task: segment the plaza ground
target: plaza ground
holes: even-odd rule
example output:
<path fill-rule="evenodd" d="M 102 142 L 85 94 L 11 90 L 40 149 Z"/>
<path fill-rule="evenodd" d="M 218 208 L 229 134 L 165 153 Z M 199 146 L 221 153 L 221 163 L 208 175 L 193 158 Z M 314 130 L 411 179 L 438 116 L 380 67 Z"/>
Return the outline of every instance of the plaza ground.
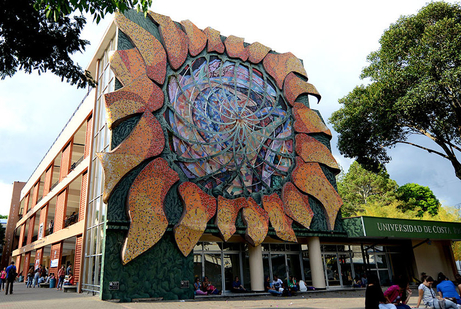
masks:
<path fill-rule="evenodd" d="M 3 290 L 0 294 L 0 309 L 19 309 L 42 308 L 51 309 L 55 308 L 64 309 L 90 309 L 94 308 L 101 309 L 131 309 L 152 308 L 159 309 L 188 308 L 207 309 L 236 308 L 273 308 L 280 309 L 285 308 L 289 309 L 294 308 L 332 308 L 363 309 L 365 289 L 331 291 L 325 292 L 311 292 L 300 294 L 294 297 L 284 297 L 262 296 L 247 297 L 243 296 L 234 297 L 204 298 L 194 300 L 178 301 L 149 301 L 126 303 L 117 303 L 102 301 L 96 296 L 84 293 L 80 294 L 70 292 L 64 293 L 55 289 L 43 288 L 26 288 L 23 283 L 14 283 L 14 295 L 5 295 Z M 417 291 L 413 288 L 413 295 L 410 300 L 409 304 L 412 308 L 416 305 L 417 297 Z"/>

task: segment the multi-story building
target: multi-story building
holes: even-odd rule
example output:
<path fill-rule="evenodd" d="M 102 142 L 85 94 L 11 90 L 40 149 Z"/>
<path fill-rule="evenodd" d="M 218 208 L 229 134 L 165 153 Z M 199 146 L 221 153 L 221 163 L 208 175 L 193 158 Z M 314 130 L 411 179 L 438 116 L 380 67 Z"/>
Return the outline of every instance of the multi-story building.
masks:
<path fill-rule="evenodd" d="M 248 44 L 234 36 L 225 37 L 212 28 L 201 30 L 189 21 L 174 22 L 168 17 L 153 13 L 147 16 L 130 11 L 111 24 L 88 68 L 97 81 L 97 88 L 91 89 L 21 191 L 18 215 L 22 215 L 14 226 L 18 240 L 11 253 L 21 273 L 42 263 L 55 273 L 61 265 L 72 264 L 79 290 L 96 293 L 103 299 L 130 301 L 137 298 L 161 297 L 165 299 L 192 298 L 194 277 L 208 276 L 219 290 L 229 291 L 233 278 L 238 275 L 246 287 L 256 291 L 264 290 L 264 277 L 276 275 L 283 279 L 294 276 L 319 289 L 353 286 L 353 279 L 369 271 L 376 272 L 383 283 L 390 283 L 395 276 L 415 277 L 421 271 L 434 274 L 436 270 L 451 273 L 455 270 L 449 241 L 461 238 L 460 224 L 417 221 L 364 218 L 342 219 L 340 214 L 341 200 L 336 191 L 335 176 L 339 169 L 330 151 L 331 134 L 318 112 L 309 108 L 309 98 L 321 99 L 313 84 L 307 83 L 306 73 L 300 60 L 290 53 L 278 54 L 259 43 Z"/>

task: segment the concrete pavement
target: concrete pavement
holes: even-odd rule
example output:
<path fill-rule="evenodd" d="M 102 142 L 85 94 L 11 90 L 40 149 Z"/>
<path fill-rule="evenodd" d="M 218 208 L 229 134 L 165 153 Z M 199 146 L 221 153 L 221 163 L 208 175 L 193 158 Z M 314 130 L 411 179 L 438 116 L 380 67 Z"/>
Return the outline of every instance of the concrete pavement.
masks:
<path fill-rule="evenodd" d="M 26 288 L 24 283 L 14 283 L 14 295 L 5 295 L 3 290 L 0 293 L 0 309 L 87 309 L 97 308 L 98 309 L 141 309 L 145 308 L 162 309 L 185 309 L 183 308 L 202 309 L 267 308 L 281 309 L 302 308 L 326 308 L 363 309 L 365 289 L 321 292 L 316 291 L 300 294 L 294 297 L 284 297 L 262 296 L 247 297 L 243 296 L 237 297 L 205 298 L 193 300 L 179 301 L 161 301 L 122 303 L 115 303 L 100 300 L 98 296 L 94 296 L 90 294 L 84 293 L 79 294 L 70 292 L 64 293 L 55 289 L 43 288 Z M 413 296 L 410 300 L 409 306 L 415 306 L 417 298 Z M 413 295 L 417 294 L 414 290 Z"/>

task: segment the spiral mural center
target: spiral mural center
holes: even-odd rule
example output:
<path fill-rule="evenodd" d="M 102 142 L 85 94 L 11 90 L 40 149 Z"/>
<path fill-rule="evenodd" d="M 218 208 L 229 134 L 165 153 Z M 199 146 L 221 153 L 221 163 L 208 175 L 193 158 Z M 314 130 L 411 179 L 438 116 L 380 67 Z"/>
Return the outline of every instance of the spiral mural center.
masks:
<path fill-rule="evenodd" d="M 171 76 L 168 82 L 168 101 L 165 117 L 169 126 L 170 138 L 170 148 L 176 155 L 176 163 L 188 179 L 207 189 L 218 190 L 219 194 L 230 196 L 246 195 L 282 185 L 292 164 L 293 149 L 292 118 L 282 97 L 268 78 L 255 68 L 246 66 L 239 63 L 213 56 L 205 58 L 199 58 L 190 62 L 182 72 Z"/>

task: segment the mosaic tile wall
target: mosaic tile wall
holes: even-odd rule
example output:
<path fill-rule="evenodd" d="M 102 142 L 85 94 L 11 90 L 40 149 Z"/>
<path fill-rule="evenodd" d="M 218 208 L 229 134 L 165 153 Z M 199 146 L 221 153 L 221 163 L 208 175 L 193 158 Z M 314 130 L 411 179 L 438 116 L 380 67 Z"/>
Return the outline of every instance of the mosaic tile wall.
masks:
<path fill-rule="evenodd" d="M 104 199 L 108 204 L 106 243 L 103 274 L 103 299 L 119 298 L 128 301 L 137 297 L 191 298 L 191 288 L 178 288 L 181 280 L 193 280 L 191 253 L 204 231 L 221 237 L 225 242 L 236 233 L 252 245 L 259 245 L 268 236 L 290 242 L 297 242 L 297 237 L 344 233 L 338 216 L 342 202 L 336 191 L 335 175 L 340 171 L 330 151 L 331 134 L 318 112 L 309 108 L 309 96 L 319 101 L 321 97 L 314 86 L 307 82 L 307 74 L 300 60 L 290 53 L 279 54 L 260 43 L 246 44 L 243 39 L 235 36 L 223 37 L 220 32 L 209 27 L 201 31 L 190 21 L 173 22 L 169 17 L 152 12 L 146 16 L 131 11 L 115 16 L 119 32 L 119 48 L 111 58 L 111 67 L 117 78 L 116 91 L 105 95 L 108 124 L 112 131 L 112 151 L 98 154 L 105 173 Z M 117 291 L 109 290 L 109 284 L 120 271 L 150 274 L 149 282 L 170 282 L 171 286 L 161 294 L 134 282 Z M 159 262 L 168 271 L 158 273 Z M 163 250 L 160 260 L 150 259 L 160 254 L 157 250 Z M 175 279 L 162 278 L 175 272 Z"/>

